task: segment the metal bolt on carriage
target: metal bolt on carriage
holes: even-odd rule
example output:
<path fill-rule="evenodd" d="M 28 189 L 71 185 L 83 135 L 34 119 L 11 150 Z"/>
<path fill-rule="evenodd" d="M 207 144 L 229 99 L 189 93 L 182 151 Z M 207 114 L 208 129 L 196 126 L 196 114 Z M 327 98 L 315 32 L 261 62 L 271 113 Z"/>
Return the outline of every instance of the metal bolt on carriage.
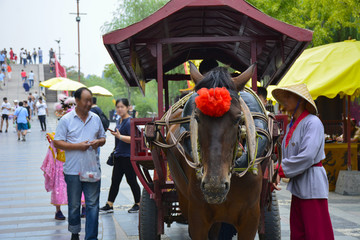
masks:
<path fill-rule="evenodd" d="M 186 74 L 168 74 L 167 72 L 189 60 L 213 58 L 239 72 L 245 71 L 253 63 L 257 62 L 252 75 L 252 88 L 256 93 L 257 87 L 257 82 L 262 82 L 263 86 L 276 85 L 312 39 L 312 31 L 295 27 L 270 17 L 243 0 L 172 0 L 159 10 L 143 20 L 128 27 L 111 32 L 102 36 L 105 46 L 126 83 L 131 87 L 139 87 L 141 92 L 145 94 L 145 83 L 152 80 L 157 80 L 158 110 L 158 115 L 157 119 L 147 118 L 131 119 L 131 161 L 135 171 L 144 188 L 142 196 L 139 217 L 139 233 L 140 239 L 159 239 L 164 232 L 164 222 L 169 227 L 174 221 L 187 222 L 179 205 L 178 193 L 170 171 L 165 151 L 159 149 L 152 146 L 152 140 L 156 139 L 164 144 L 164 149 L 169 146 L 165 140 L 170 126 L 166 126 L 165 113 L 170 109 L 169 88 L 169 81 L 190 80 L 190 76 Z M 261 210 L 259 233 L 260 239 L 280 239 L 280 219 L 276 194 L 270 190 L 272 171 L 273 159 L 269 158 L 261 164 L 263 176 L 260 200 Z M 152 130 L 145 134 L 145 125 Z M 186 103 L 177 103 L 180 108 Z M 167 120 L 176 124 L 176 120 Z M 225 236 L 221 239 L 232 239 Z"/>

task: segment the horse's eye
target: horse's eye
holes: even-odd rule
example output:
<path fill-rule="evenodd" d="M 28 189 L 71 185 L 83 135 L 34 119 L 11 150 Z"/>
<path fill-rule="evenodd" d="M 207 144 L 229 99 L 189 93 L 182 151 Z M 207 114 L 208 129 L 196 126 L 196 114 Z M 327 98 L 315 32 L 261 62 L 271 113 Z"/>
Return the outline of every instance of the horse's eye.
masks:
<path fill-rule="evenodd" d="M 238 116 L 234 121 L 234 123 L 235 125 L 240 124 L 242 119 L 241 116 Z"/>

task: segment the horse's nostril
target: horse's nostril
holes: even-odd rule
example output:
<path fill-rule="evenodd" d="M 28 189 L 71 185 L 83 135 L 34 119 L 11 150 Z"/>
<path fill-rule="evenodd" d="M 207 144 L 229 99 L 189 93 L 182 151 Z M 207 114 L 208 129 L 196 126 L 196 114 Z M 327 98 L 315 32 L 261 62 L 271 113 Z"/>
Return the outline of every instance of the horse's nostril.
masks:
<path fill-rule="evenodd" d="M 226 182 L 224 184 L 225 191 L 229 190 L 229 184 L 230 183 Z"/>

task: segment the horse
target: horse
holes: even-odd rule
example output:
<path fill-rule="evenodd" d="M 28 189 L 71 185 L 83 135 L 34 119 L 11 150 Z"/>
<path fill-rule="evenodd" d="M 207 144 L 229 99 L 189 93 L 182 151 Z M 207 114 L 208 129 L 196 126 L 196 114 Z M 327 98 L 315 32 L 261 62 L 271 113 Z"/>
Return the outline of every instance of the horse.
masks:
<path fill-rule="evenodd" d="M 258 163 L 253 166 L 254 172 L 248 171 L 241 177 L 234 173 L 234 165 L 241 136 L 238 125 L 246 125 L 246 133 L 247 157 L 251 163 L 256 156 L 256 137 L 254 121 L 247 106 L 237 92 L 242 91 L 253 72 L 254 64 L 239 76 L 232 79 L 225 68 L 217 67 L 203 76 L 191 62 L 190 64 L 190 74 L 195 84 L 195 90 L 199 93 L 201 89 L 209 94 L 220 89 L 224 92 L 228 91 L 231 100 L 227 100 L 228 106 L 221 112 L 214 116 L 211 111 L 217 112 L 217 110 L 206 109 L 209 103 L 205 103 L 205 107 L 198 104 L 197 99 L 200 95 L 193 94 L 182 110 L 182 116 L 191 115 L 190 124 L 176 124 L 169 127 L 166 141 L 169 145 L 176 143 L 176 139 L 184 129 L 190 129 L 190 137 L 181 142 L 181 147 L 164 150 L 175 185 L 182 214 L 188 221 L 188 233 L 193 240 L 217 239 L 222 223 L 227 223 L 234 226 L 238 235 L 238 239 L 254 239 L 259 226 L 260 212 L 260 199 L 262 184 L 262 171 Z M 180 116 L 179 109 L 175 114 L 175 118 Z"/>

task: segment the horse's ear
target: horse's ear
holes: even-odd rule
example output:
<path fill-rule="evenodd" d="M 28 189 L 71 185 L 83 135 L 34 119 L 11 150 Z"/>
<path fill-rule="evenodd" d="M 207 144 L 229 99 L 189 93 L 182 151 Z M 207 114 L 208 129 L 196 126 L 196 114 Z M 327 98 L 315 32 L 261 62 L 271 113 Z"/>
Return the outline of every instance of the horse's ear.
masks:
<path fill-rule="evenodd" d="M 235 84 L 237 91 L 241 91 L 252 76 L 256 66 L 256 63 L 254 63 L 246 70 L 238 76 L 233 78 L 232 78 Z"/>
<path fill-rule="evenodd" d="M 195 83 L 196 84 L 201 81 L 204 77 L 198 70 L 194 64 L 190 61 L 188 61 L 190 68 L 190 76 L 191 78 Z"/>

